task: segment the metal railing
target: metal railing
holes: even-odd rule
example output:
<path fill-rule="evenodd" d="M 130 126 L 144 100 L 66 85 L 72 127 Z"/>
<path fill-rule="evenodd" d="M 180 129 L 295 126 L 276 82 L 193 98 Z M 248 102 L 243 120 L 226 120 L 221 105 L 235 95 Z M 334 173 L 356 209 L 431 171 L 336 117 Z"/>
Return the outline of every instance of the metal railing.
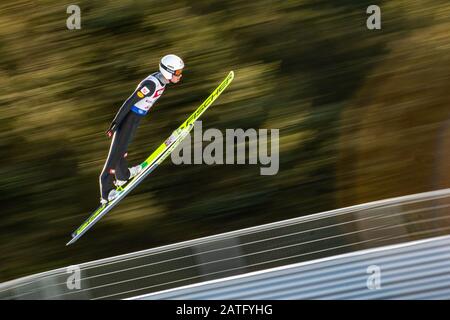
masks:
<path fill-rule="evenodd" d="M 450 299 L 450 236 L 429 239 L 416 241 L 373 249 L 364 250 L 342 255 L 255 272 L 244 275 L 230 277 L 144 295 L 128 299 L 131 300 L 158 300 L 162 299 L 179 300 L 268 300 L 285 299 L 289 300 L 300 299 L 431 299 Z"/>
<path fill-rule="evenodd" d="M 0 299 L 122 299 L 216 279 L 292 264 L 373 248 L 450 234 L 450 189 L 429 192 L 379 201 L 287 220 L 165 246 L 81 264 L 80 265 L 80 289 L 69 289 L 66 282 L 71 275 L 66 267 L 26 277 L 0 284 Z"/>

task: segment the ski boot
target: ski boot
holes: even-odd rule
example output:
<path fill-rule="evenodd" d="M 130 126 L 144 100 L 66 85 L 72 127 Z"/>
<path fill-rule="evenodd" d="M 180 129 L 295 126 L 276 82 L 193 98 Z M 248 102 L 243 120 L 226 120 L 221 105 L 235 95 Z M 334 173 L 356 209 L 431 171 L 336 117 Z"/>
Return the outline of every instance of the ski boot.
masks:
<path fill-rule="evenodd" d="M 130 173 L 130 176 L 128 180 L 115 180 L 114 184 L 116 187 L 120 187 L 122 186 L 135 177 L 142 171 L 142 167 L 139 165 L 138 165 L 128 169 Z"/>
<path fill-rule="evenodd" d="M 105 205 L 109 202 L 114 200 L 119 194 L 119 193 L 116 189 L 112 189 L 109 193 L 108 196 L 108 200 L 101 198 L 101 202 L 100 200 L 101 205 Z"/>

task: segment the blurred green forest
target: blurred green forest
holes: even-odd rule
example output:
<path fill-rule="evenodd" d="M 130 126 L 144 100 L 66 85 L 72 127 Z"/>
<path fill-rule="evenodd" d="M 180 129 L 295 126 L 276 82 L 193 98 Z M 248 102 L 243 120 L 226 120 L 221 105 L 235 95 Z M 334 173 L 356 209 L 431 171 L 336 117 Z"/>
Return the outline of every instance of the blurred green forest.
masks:
<path fill-rule="evenodd" d="M 450 104 L 448 92 L 450 85 L 450 3 L 446 0 L 416 0 L 376 1 L 371 0 L 213 1 L 84 0 L 75 2 L 81 9 L 81 30 L 67 30 L 66 25 L 68 1 L 55 0 L 2 0 L 0 6 L 0 281 L 50 269 L 255 225 L 384 198 L 448 187 L 450 179 Z M 203 118 L 203 128 L 280 128 L 280 170 L 276 176 L 259 176 L 259 165 L 220 166 L 194 165 L 174 166 L 169 159 L 72 247 L 64 247 L 73 232 L 99 203 L 98 177 L 107 155 L 110 141 L 104 133 L 119 107 L 144 77 L 157 70 L 159 59 L 168 52 L 180 55 L 186 64 L 182 83 L 170 87 L 145 118 L 129 151 L 129 159 L 134 164 L 144 159 L 200 104 L 230 70 L 235 70 L 235 80 Z M 366 29 L 366 7 L 379 4 L 382 11 L 382 30 Z"/>

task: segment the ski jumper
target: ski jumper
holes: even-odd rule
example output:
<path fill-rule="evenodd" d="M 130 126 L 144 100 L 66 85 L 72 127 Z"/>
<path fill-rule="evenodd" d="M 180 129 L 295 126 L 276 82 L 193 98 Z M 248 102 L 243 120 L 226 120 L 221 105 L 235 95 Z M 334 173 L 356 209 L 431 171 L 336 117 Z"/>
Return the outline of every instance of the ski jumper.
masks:
<path fill-rule="evenodd" d="M 117 113 L 108 131 L 113 132 L 112 140 L 108 156 L 99 178 L 101 198 L 108 199 L 108 194 L 114 187 L 114 177 L 118 180 L 127 181 L 130 176 L 127 160 L 126 161 L 128 147 L 134 136 L 141 120 L 148 112 L 153 105 L 159 98 L 165 90 L 166 81 L 159 71 L 150 75 L 140 82 L 133 94 L 125 101 Z"/>

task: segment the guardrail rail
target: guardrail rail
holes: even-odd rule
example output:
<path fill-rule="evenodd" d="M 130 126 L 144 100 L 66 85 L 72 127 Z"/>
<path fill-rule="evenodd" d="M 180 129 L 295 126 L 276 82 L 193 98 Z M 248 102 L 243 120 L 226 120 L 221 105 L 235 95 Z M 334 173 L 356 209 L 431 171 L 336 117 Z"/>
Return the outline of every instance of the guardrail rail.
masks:
<path fill-rule="evenodd" d="M 67 285 L 68 274 L 66 267 L 10 281 L 0 284 L 0 299 L 123 299 L 165 290 L 257 271 L 320 259 L 373 248 L 442 236 L 450 235 L 450 188 L 435 191 L 378 201 L 310 215 L 179 243 L 80 264 L 81 277 L 79 289 L 69 289 Z"/>

